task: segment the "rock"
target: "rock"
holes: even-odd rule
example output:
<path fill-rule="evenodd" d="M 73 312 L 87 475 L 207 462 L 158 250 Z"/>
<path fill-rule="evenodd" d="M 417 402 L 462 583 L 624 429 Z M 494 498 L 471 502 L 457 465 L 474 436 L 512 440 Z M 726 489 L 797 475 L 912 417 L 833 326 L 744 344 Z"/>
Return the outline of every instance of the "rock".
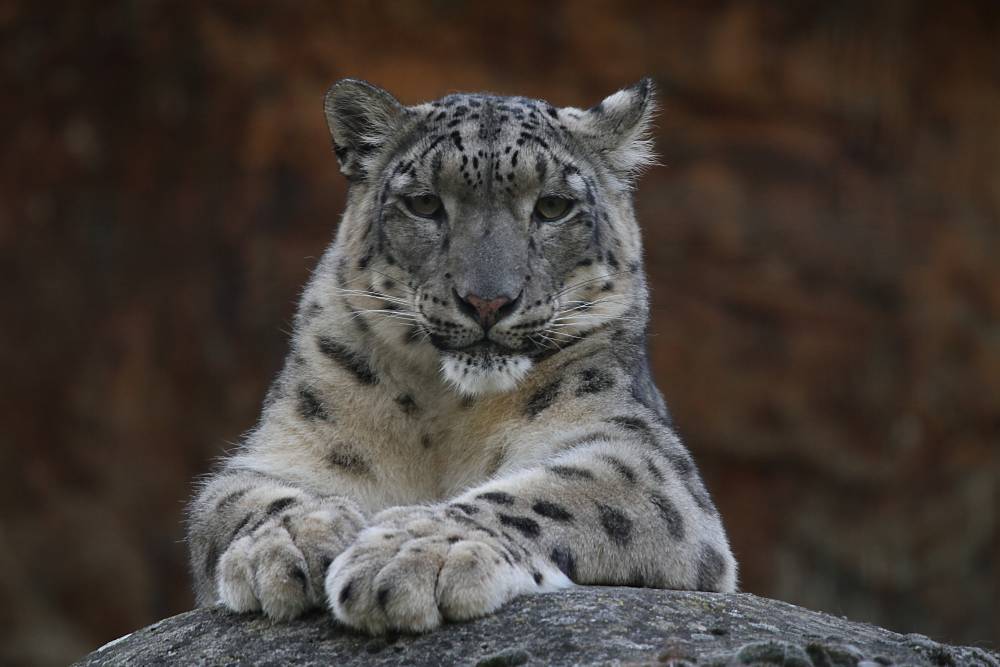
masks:
<path fill-rule="evenodd" d="M 136 664 L 232 665 L 267 664 L 328 665 L 377 665 L 508 667 L 521 665 L 667 664 L 672 665 L 784 665 L 788 667 L 844 667 L 900 665 L 938 665 L 1000 667 L 1000 654 L 979 648 L 942 645 L 922 635 L 902 635 L 874 626 L 855 622 L 749 594 L 732 595 L 613 587 L 579 587 L 569 591 L 519 598 L 494 615 L 470 622 L 450 624 L 430 634 L 369 637 L 337 625 L 328 614 L 317 612 L 291 623 L 274 623 L 257 615 L 235 615 L 219 607 L 195 610 L 166 619 L 107 644 L 81 660 L 77 665 Z"/>

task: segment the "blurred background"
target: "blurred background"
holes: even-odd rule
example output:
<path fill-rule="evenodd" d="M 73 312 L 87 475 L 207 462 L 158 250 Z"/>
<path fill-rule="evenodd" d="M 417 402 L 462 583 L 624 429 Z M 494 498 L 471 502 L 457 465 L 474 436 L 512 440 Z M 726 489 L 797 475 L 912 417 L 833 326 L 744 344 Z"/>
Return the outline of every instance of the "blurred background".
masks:
<path fill-rule="evenodd" d="M 191 607 L 181 515 L 195 479 L 254 423 L 267 384 L 281 364 L 297 293 L 336 228 L 345 195 L 321 111 L 323 91 L 340 76 L 366 77 L 411 104 L 460 89 L 543 97 L 558 105 L 588 106 L 646 74 L 656 78 L 662 104 L 656 137 L 663 164 L 643 177 L 637 198 L 653 289 L 652 352 L 656 377 L 723 513 L 748 591 L 946 641 L 996 647 L 1000 631 L 1000 260 L 1000 2 L 459 2 L 55 2 L 0 0 L 0 356 L 3 378 L 0 466 L 0 663 L 62 664 L 119 635 Z"/>

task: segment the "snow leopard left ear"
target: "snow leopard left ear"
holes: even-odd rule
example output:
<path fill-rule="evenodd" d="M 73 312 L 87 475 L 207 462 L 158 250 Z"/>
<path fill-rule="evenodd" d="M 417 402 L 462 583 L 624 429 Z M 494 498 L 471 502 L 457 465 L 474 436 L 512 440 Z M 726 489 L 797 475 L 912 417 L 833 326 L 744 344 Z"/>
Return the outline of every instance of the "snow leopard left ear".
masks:
<path fill-rule="evenodd" d="M 586 143 L 605 156 L 613 170 L 630 181 L 646 167 L 655 164 L 654 143 L 650 135 L 652 119 L 656 111 L 656 105 L 652 79 L 646 77 L 632 86 L 618 91 L 584 113 L 578 122 L 578 131 L 585 136 Z"/>
<path fill-rule="evenodd" d="M 387 91 L 364 81 L 353 79 L 344 79 L 335 83 L 325 95 L 324 109 L 335 151 L 342 173 L 353 181 L 365 180 L 368 164 L 391 139 L 402 126 L 406 113 L 405 107 Z"/>

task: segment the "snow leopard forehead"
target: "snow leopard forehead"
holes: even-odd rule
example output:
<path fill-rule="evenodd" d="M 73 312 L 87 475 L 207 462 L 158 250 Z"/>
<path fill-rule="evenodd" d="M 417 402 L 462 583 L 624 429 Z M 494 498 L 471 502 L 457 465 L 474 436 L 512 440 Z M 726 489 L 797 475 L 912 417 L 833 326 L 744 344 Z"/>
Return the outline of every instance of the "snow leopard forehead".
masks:
<path fill-rule="evenodd" d="M 431 193 L 444 198 L 455 222 L 451 233 L 489 233 L 487 228 L 495 228 L 497 219 L 511 216 L 526 222 L 538 196 L 547 195 L 594 203 L 598 195 L 600 173 L 590 161 L 591 157 L 567 126 L 583 115 L 579 110 L 559 110 L 543 102 L 522 98 L 509 98 L 487 95 L 459 94 L 413 108 L 410 113 L 419 118 L 387 158 L 379 179 L 381 201 L 395 193 Z M 477 228 L 485 218 L 492 222 L 481 230 Z"/>
<path fill-rule="evenodd" d="M 511 170 L 503 171 L 503 165 L 516 168 L 518 159 L 524 164 L 524 153 L 549 157 L 557 163 L 592 163 L 607 170 L 608 176 L 626 186 L 637 172 L 652 162 L 652 144 L 647 135 L 654 108 L 651 83 L 648 79 L 612 95 L 586 110 L 573 107 L 559 108 L 543 100 L 478 93 L 455 93 L 434 101 L 406 108 L 387 92 L 360 81 L 348 80 L 336 83 L 327 95 L 326 110 L 337 155 L 345 174 L 354 181 L 379 173 L 387 157 L 405 155 L 410 159 L 402 165 L 404 171 L 429 160 L 442 167 L 449 156 L 459 160 L 462 181 L 470 188 L 511 189 Z M 531 165 L 540 173 L 546 168 L 537 160 Z"/>

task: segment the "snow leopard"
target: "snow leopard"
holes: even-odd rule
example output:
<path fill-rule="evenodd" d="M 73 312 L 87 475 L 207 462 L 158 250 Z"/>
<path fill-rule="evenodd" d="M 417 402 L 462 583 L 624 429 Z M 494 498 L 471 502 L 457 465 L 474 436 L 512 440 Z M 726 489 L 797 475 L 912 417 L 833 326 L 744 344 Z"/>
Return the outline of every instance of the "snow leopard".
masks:
<path fill-rule="evenodd" d="M 323 104 L 339 169 L 348 181 L 345 209 L 334 237 L 302 293 L 284 366 L 267 393 L 259 423 L 198 487 L 188 513 L 188 540 L 197 602 L 284 620 L 324 606 L 343 624 L 368 633 L 429 631 L 443 624 L 491 614 L 516 596 L 590 584 L 732 592 L 736 589 L 737 569 L 719 514 L 651 376 L 646 341 L 649 299 L 633 196 L 638 175 L 655 161 L 650 129 L 655 107 L 653 84 L 648 79 L 613 93 L 591 108 L 557 107 L 542 100 L 486 94 L 450 94 L 436 101 L 406 106 L 384 89 L 350 78 L 333 84 Z"/>

